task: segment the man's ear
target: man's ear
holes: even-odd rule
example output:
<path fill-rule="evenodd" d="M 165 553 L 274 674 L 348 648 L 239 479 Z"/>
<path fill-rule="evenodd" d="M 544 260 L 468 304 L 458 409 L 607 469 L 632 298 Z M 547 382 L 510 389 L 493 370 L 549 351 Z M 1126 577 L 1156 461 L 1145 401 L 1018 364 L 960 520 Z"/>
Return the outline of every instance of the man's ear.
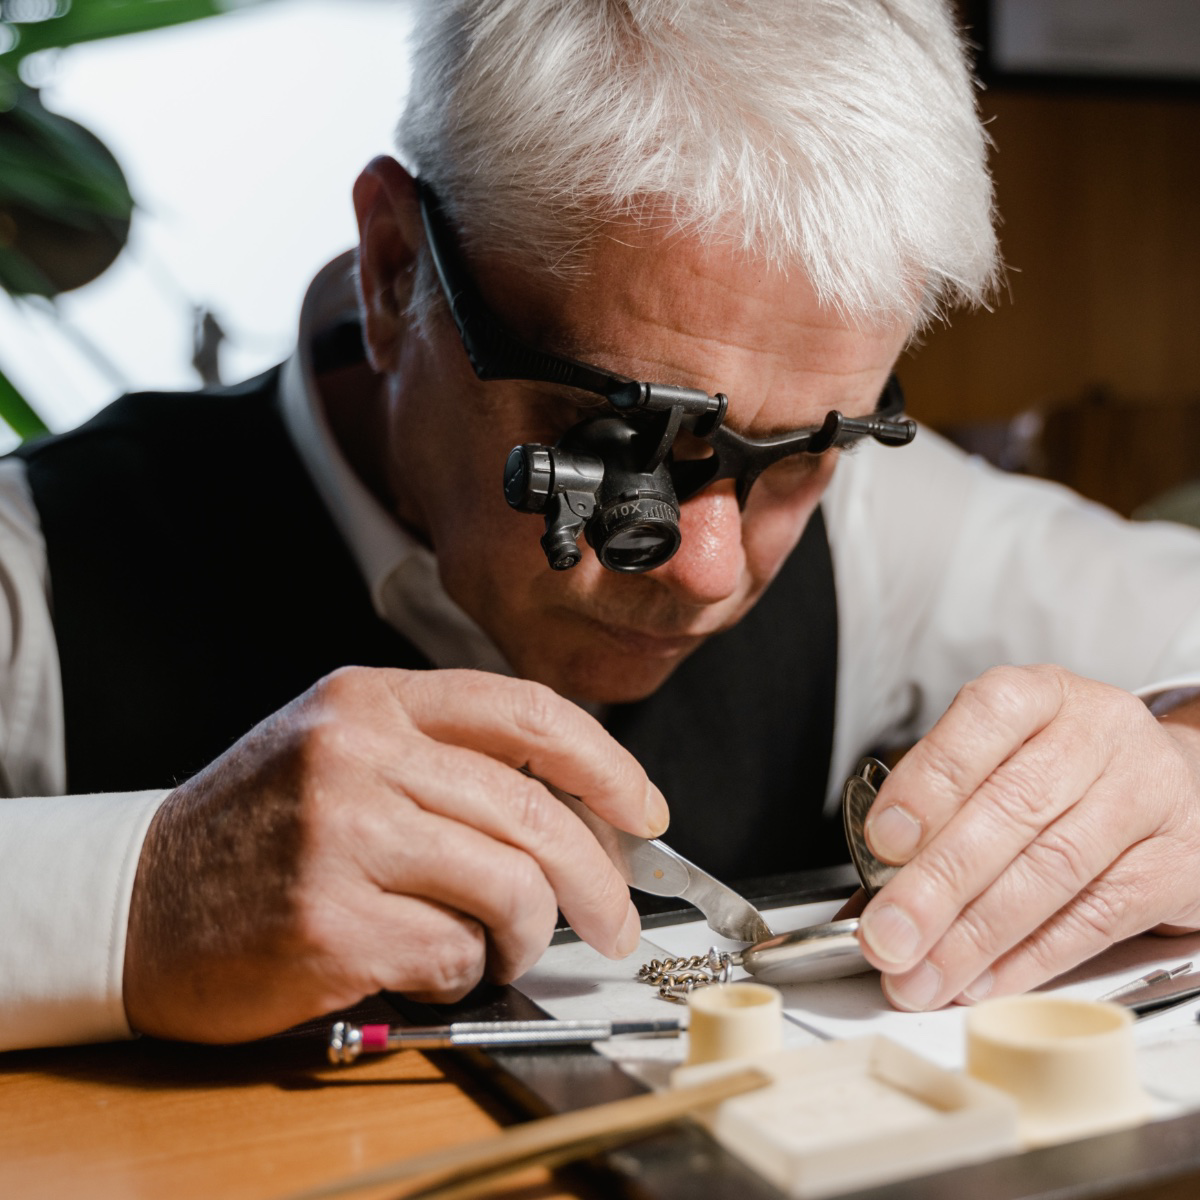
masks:
<path fill-rule="evenodd" d="M 369 362 L 376 372 L 386 372 L 396 367 L 402 338 L 408 324 L 404 314 L 411 295 L 416 264 L 423 233 L 415 180 L 394 158 L 383 156 L 374 159 L 363 171 L 354 185 L 353 197 L 359 230 L 359 280 L 364 322 L 364 336 Z"/>

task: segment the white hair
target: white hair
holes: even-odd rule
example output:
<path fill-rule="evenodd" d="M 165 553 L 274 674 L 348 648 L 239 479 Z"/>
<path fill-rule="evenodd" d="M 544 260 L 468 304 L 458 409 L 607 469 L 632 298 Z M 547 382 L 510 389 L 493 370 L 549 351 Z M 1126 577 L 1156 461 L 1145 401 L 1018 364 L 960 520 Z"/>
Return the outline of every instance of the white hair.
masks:
<path fill-rule="evenodd" d="M 947 2 L 940 0 L 426 0 L 417 7 L 411 95 L 396 137 L 405 165 L 431 183 L 468 241 L 568 276 L 603 221 L 626 217 L 737 244 L 770 265 L 805 271 L 822 303 L 855 320 L 907 318 L 918 326 L 946 305 L 985 302 L 999 271 L 986 145 L 964 47 Z"/>

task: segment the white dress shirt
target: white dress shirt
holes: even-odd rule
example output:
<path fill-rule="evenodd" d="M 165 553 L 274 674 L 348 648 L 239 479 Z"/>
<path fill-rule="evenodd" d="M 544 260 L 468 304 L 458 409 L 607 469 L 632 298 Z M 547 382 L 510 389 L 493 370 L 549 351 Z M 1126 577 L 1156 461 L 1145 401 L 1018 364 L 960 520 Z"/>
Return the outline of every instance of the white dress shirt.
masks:
<path fill-rule="evenodd" d="M 1171 688 L 1200 685 L 1200 534 L 1177 525 L 1132 525 L 1052 484 L 1000 474 L 926 431 L 901 451 L 867 444 L 841 461 L 824 502 L 837 585 L 839 628 L 836 723 L 829 803 L 859 754 L 871 745 L 917 737 L 942 713 L 962 684 L 995 663 L 1053 662 L 1151 698 Z M 0 789 L 11 799 L 0 799 L 0 1049 L 129 1036 L 121 996 L 126 922 L 142 840 L 165 791 L 66 797 L 62 698 L 45 549 L 21 459 L 5 459 L 0 467 Z M 313 332 L 355 311 L 352 254 L 332 262 L 314 281 L 302 310 L 297 352 L 283 368 L 284 422 L 319 492 L 355 557 L 378 613 L 441 667 L 472 667 L 509 674 L 509 667 L 484 633 L 443 591 L 433 554 L 403 530 L 357 479 L 332 438 L 318 400 L 309 348 Z"/>

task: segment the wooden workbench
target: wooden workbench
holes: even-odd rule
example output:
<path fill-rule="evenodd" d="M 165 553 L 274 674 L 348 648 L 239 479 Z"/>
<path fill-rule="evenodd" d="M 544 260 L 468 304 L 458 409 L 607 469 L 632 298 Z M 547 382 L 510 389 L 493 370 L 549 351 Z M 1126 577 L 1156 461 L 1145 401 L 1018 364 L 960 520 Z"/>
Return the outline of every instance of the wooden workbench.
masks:
<path fill-rule="evenodd" d="M 431 1149 L 470 1141 L 494 1133 L 506 1114 L 470 1078 L 445 1076 L 445 1056 L 430 1058 L 413 1051 L 363 1061 L 347 1069 L 324 1065 L 321 1036 L 317 1033 L 236 1047 L 185 1046 L 151 1040 L 0 1055 L 0 1197 L 29 1200 L 85 1196 L 89 1200 L 261 1200 L 275 1198 Z M 531 1171 L 503 1183 L 500 1192 L 511 1200 L 547 1200 L 572 1195 L 542 1172 Z M 396 1194 L 396 1187 L 357 1193 L 368 1198 Z"/>

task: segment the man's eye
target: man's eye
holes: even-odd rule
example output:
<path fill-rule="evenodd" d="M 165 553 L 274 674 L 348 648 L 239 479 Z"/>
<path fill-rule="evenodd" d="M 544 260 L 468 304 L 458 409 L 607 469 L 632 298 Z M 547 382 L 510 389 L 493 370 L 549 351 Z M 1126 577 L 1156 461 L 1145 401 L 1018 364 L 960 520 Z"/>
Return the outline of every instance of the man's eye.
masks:
<path fill-rule="evenodd" d="M 532 406 L 532 416 L 541 429 L 553 430 L 559 437 L 577 423 L 603 411 L 606 406 L 602 398 L 590 396 L 585 393 L 537 393 L 534 398 Z"/>
<path fill-rule="evenodd" d="M 821 470 L 822 463 L 835 457 L 838 451 L 832 450 L 820 455 L 796 454 L 780 460 L 764 470 L 759 479 L 771 489 L 783 491 L 801 486 Z"/>

